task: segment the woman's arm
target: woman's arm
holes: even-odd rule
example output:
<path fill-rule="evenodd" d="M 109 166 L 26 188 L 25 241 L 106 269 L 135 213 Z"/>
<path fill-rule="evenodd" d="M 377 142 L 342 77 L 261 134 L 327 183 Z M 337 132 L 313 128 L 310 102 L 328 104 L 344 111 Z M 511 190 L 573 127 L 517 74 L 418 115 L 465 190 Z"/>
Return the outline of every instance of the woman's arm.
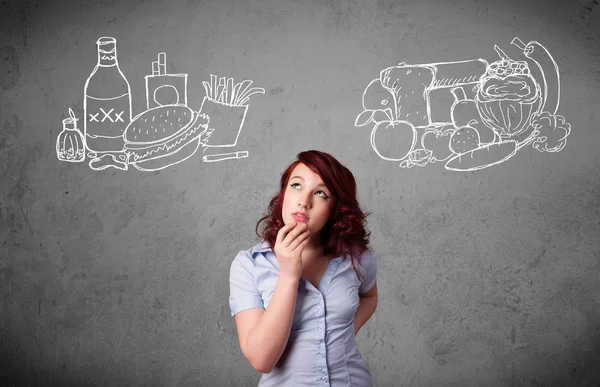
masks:
<path fill-rule="evenodd" d="M 277 363 L 285 348 L 290 334 L 295 308 L 297 294 L 298 278 L 280 277 L 277 282 L 270 303 L 266 309 L 258 308 L 248 309 L 235 315 L 235 319 L 242 353 L 257 371 L 263 373 L 269 373 Z"/>
<path fill-rule="evenodd" d="M 266 309 L 260 308 L 254 308 L 243 311 L 235 315 L 235 319 L 242 352 L 254 368 L 261 373 L 269 373 L 278 362 L 287 344 L 294 315 L 299 281 L 302 271 L 301 253 L 308 242 L 309 231 L 306 223 L 284 225 L 278 232 L 275 246 L 273 250 L 279 264 L 279 277 L 275 286 L 273 295 Z"/>
<path fill-rule="evenodd" d="M 377 283 L 376 281 L 369 291 L 363 294 L 359 294 L 360 299 L 360 303 L 355 314 L 354 321 L 354 334 L 356 335 L 364 324 L 368 321 L 375 311 L 377 306 L 378 300 Z"/>

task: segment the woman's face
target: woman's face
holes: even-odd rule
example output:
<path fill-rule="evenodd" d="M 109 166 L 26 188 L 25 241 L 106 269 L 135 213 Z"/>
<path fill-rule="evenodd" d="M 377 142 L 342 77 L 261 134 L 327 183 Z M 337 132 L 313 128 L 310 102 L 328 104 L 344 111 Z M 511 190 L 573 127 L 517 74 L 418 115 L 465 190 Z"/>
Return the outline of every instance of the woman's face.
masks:
<path fill-rule="evenodd" d="M 322 229 L 329 219 L 335 206 L 335 198 L 333 198 L 331 192 L 324 184 L 320 176 L 315 173 L 302 163 L 299 163 L 293 170 L 291 174 L 287 185 L 284 191 L 284 195 L 282 213 L 283 220 L 285 224 L 302 222 L 307 224 L 311 237 L 316 237 Z"/>

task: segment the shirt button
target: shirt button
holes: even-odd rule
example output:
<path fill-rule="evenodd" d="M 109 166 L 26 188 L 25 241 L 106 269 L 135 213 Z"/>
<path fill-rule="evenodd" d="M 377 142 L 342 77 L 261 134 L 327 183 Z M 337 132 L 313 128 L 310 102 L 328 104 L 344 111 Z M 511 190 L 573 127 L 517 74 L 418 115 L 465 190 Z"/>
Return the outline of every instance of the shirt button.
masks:
<path fill-rule="evenodd" d="M 323 376 L 321 379 L 325 381 L 327 379 L 326 376 Z"/>

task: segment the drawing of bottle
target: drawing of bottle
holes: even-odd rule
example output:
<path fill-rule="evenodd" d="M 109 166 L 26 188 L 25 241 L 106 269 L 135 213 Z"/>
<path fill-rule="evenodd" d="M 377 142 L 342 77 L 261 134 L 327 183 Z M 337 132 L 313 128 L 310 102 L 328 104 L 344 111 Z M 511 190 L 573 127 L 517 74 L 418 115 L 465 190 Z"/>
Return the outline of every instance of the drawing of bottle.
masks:
<path fill-rule="evenodd" d="M 83 162 L 85 159 L 85 145 L 83 136 L 77 127 L 77 122 L 78 120 L 75 116 L 73 110 L 69 108 L 70 117 L 62 120 L 63 125 L 63 129 L 57 138 L 56 145 L 57 158 L 62 161 L 73 162 Z"/>
<path fill-rule="evenodd" d="M 122 151 L 124 147 L 123 133 L 131 118 L 131 91 L 129 83 L 119 68 L 116 49 L 116 39 L 111 37 L 101 37 L 97 42 L 98 59 L 97 64 L 86 81 L 84 89 L 84 132 L 87 149 L 96 153 Z"/>

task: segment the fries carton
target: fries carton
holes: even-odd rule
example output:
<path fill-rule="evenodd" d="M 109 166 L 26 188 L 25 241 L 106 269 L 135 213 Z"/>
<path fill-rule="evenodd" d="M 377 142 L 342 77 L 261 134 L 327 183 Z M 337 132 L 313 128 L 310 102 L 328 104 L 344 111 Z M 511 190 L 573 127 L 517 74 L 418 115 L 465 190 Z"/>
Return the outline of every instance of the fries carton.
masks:
<path fill-rule="evenodd" d="M 214 147 L 228 147 L 235 146 L 245 120 L 249 105 L 248 104 L 251 95 L 259 93 L 264 94 L 264 88 L 250 88 L 252 81 L 246 80 L 235 84 L 233 78 L 226 79 L 222 76 L 217 83 L 217 77 L 211 74 L 211 82 L 203 82 L 206 93 L 201 105 L 200 112 L 210 116 L 209 130 L 207 133 L 207 138 L 204 145 Z"/>
<path fill-rule="evenodd" d="M 242 106 L 231 105 L 216 101 L 208 97 L 204 97 L 200 111 L 210 117 L 209 131 L 211 131 L 204 145 L 215 147 L 224 147 L 235 146 L 243 125 L 246 115 L 248 109 L 248 105 Z"/>

